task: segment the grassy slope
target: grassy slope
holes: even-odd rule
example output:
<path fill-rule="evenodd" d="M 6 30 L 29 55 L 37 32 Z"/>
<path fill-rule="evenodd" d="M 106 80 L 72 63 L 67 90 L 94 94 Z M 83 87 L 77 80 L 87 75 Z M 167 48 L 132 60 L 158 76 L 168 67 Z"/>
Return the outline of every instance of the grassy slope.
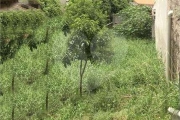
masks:
<path fill-rule="evenodd" d="M 0 117 L 4 120 L 11 118 L 12 107 L 9 106 L 15 105 L 15 118 L 19 120 L 31 119 L 36 120 L 34 119 L 70 120 L 74 119 L 79 120 L 86 120 L 90 119 L 97 120 L 109 120 L 113 119 L 122 120 L 144 120 L 148 119 L 155 120 L 169 120 L 170 115 L 167 112 L 167 107 L 172 106 L 177 106 L 178 98 L 178 90 L 176 86 L 165 81 L 162 63 L 157 58 L 153 41 L 141 40 L 126 40 L 123 38 L 115 38 L 113 41 L 113 48 L 115 55 L 111 64 L 102 63 L 98 65 L 92 65 L 88 63 L 83 82 L 84 93 L 82 98 L 79 98 L 78 91 L 79 71 L 79 61 L 73 62 L 71 66 L 64 68 L 62 64 L 58 59 L 57 55 L 62 56 L 59 52 L 63 52 L 62 47 L 66 44 L 61 41 L 58 43 L 57 41 L 60 35 L 62 41 L 62 34 L 58 33 L 52 38 L 54 40 L 52 44 L 48 46 L 43 44 L 38 46 L 38 49 L 31 52 L 25 45 L 21 48 L 14 59 L 8 60 L 5 64 L 0 65 L 1 77 L 0 87 L 4 94 L 3 96 L 0 96 Z M 49 75 L 47 76 L 43 75 L 46 64 L 47 53 L 57 58 L 52 64 L 50 61 Z M 11 82 L 13 72 L 15 75 L 15 95 L 14 100 L 12 100 L 11 93 Z M 49 91 L 49 107 L 48 112 L 45 112 L 45 105 L 46 91 Z M 58 45 L 62 45 L 58 49 Z M 96 93 L 91 92 L 96 90 Z"/>

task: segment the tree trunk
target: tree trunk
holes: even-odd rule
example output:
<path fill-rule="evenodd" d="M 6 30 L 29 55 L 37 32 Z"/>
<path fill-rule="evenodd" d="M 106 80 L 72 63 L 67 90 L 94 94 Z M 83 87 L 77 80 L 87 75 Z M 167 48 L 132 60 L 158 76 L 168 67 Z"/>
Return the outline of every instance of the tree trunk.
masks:
<path fill-rule="evenodd" d="M 82 96 L 82 83 L 83 77 L 87 63 L 87 60 L 85 60 L 84 68 L 83 65 L 83 60 L 80 60 L 80 85 L 79 83 L 80 96 Z"/>

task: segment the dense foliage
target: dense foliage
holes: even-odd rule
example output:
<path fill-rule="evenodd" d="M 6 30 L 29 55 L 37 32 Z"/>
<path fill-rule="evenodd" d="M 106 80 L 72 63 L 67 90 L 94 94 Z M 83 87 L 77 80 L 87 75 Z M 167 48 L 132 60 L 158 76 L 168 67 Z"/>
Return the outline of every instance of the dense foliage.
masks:
<path fill-rule="evenodd" d="M 153 41 L 135 39 L 127 40 L 119 36 L 113 35 L 114 31 L 106 28 L 105 25 L 107 21 L 106 16 L 100 6 L 101 2 L 95 4 L 94 0 L 72 0 L 67 7 L 67 13 L 63 19 L 59 15 L 59 8 L 53 8 L 49 3 L 55 4 L 54 0 L 41 0 L 41 7 L 48 17 L 46 17 L 42 11 L 24 11 L 18 13 L 20 17 L 15 14 L 11 18 L 11 13 L 0 13 L 1 18 L 7 18 L 1 22 L 1 26 L 5 26 L 2 32 L 4 32 L 2 41 L 6 40 L 8 44 L 4 44 L 0 43 L 1 47 L 4 46 L 11 50 L 3 53 L 11 53 L 16 45 L 17 41 L 21 43 L 19 49 L 14 52 L 14 57 L 5 61 L 0 66 L 0 119 L 5 120 L 93 120 L 144 120 L 148 119 L 159 120 L 169 120 L 171 116 L 167 112 L 167 106 L 178 107 L 178 87 L 172 83 L 165 80 L 164 71 L 164 67 L 157 57 L 155 50 Z M 122 11 L 125 20 L 134 16 L 126 10 Z M 61 62 L 67 60 L 64 54 L 72 59 L 70 67 Z M 63 35 L 61 28 L 65 24 L 66 30 L 70 29 L 69 34 Z M 29 49 L 29 46 L 35 43 L 37 49 Z M 81 92 L 84 94 L 79 97 L 79 82 L 81 85 Z M 27 12 L 26 18 L 20 16 Z M 86 62 L 84 68 L 82 67 L 82 61 Z M 13 33 L 11 38 L 9 34 L 11 30 Z M 144 7 L 144 13 L 149 12 Z M 9 44 L 9 37 L 13 44 Z M 85 69 L 86 67 L 86 73 L 83 75 Z M 21 18 L 26 20 L 18 20 Z M 79 58 L 81 62 L 79 66 Z M 132 13 L 137 14 L 131 10 Z"/>
<path fill-rule="evenodd" d="M 1 47 L 0 51 L 1 61 L 3 61 L 8 58 L 13 56 L 13 55 L 21 45 L 21 44 L 25 43 L 30 44 L 34 41 L 31 39 L 27 39 L 30 38 L 33 36 L 36 29 L 43 24 L 45 17 L 44 13 L 39 10 L 29 10 L 25 11 L 4 11 L 0 13 L 0 29 L 1 27 L 0 36 L 1 34 L 0 43 L 0 47 Z"/>
<path fill-rule="evenodd" d="M 36 0 L 38 1 L 40 5 L 42 10 L 45 12 L 48 17 L 54 17 L 58 16 L 62 14 L 60 3 L 60 1 L 58 0 Z"/>
<path fill-rule="evenodd" d="M 66 21 L 69 26 L 73 29 L 81 29 L 81 31 L 85 30 L 86 33 L 87 31 L 86 30 L 94 30 L 91 32 L 96 32 L 105 25 L 106 21 L 106 15 L 102 13 L 102 11 L 99 6 L 99 4 L 96 4 L 91 1 L 93 0 L 77 0 L 75 1 L 70 1 L 69 5 L 66 8 Z M 80 19 L 84 19 L 83 22 L 80 22 Z M 89 26 L 84 24 L 90 24 Z M 79 24 L 83 24 L 80 26 L 79 25 Z M 92 23 L 92 27 L 91 25 L 90 23 Z M 75 27 L 79 26 L 78 28 Z M 90 27 L 92 28 L 89 28 Z"/>
<path fill-rule="evenodd" d="M 112 15 L 117 13 L 122 10 L 128 6 L 129 6 L 128 2 L 130 1 L 126 0 L 98 0 L 94 2 L 96 3 L 100 3 L 100 8 L 102 9 L 103 13 L 104 13 L 108 15 L 111 22 L 112 22 Z"/>
<path fill-rule="evenodd" d="M 79 1 L 74 1 L 70 2 L 66 9 L 66 21 L 71 30 L 71 34 L 69 38 L 69 43 L 73 43 L 74 45 L 68 44 L 70 45 L 69 47 L 75 46 L 73 47 L 79 46 L 81 47 L 83 43 L 85 46 L 85 51 L 84 51 L 88 60 L 92 60 L 93 58 L 91 49 L 94 44 L 94 47 L 97 41 L 98 41 L 97 37 L 102 37 L 102 39 L 99 39 L 99 43 L 100 42 L 104 42 L 101 47 L 107 47 L 109 40 L 110 42 L 110 37 L 104 37 L 105 40 L 103 41 L 103 35 L 99 36 L 100 34 L 98 33 L 102 32 L 105 33 L 106 31 L 105 25 L 106 23 L 106 16 L 100 8 L 100 4 L 99 3 L 95 4 L 92 0 L 85 0 L 87 1 L 81 0 L 77 0 Z M 76 50 L 82 51 L 81 48 L 77 48 L 78 49 Z M 72 49 L 76 49 L 76 48 L 70 49 L 74 52 L 76 51 Z M 76 56 L 80 54 L 75 53 L 77 54 Z"/>
<path fill-rule="evenodd" d="M 45 19 L 45 15 L 39 10 L 28 10 L 24 11 L 4 11 L 0 13 L 0 17 L 1 33 L 2 38 L 8 38 L 6 37 L 13 38 L 13 36 L 11 35 L 15 34 L 30 33 L 28 32 L 32 33 L 32 30 L 40 26 L 44 20 Z"/>
<path fill-rule="evenodd" d="M 151 13 L 151 8 L 146 6 L 129 6 L 120 12 L 119 14 L 122 19 L 122 23 L 118 26 L 116 28 L 121 35 L 124 35 L 130 37 L 136 37 L 145 38 L 143 37 L 150 38 L 151 36 L 152 22 Z"/>

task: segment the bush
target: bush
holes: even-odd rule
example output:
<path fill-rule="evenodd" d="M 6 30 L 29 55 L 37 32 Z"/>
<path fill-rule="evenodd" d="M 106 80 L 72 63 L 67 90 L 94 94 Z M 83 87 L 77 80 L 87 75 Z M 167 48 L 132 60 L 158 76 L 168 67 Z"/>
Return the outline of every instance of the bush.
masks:
<path fill-rule="evenodd" d="M 55 17 L 61 15 L 62 13 L 60 4 L 58 0 L 38 0 L 39 4 L 40 4 L 41 8 L 45 13 L 48 17 Z"/>
<path fill-rule="evenodd" d="M 151 14 L 150 10 L 151 11 L 150 7 L 142 6 L 129 6 L 120 12 L 119 14 L 122 18 L 123 19 L 122 23 L 118 26 L 116 28 L 117 31 L 122 35 L 134 37 L 145 38 L 150 38 L 151 36 L 151 27 L 152 23 Z"/>
<path fill-rule="evenodd" d="M 42 24 L 42 22 L 45 18 L 44 13 L 39 10 L 28 10 L 24 11 L 14 11 L 8 12 L 10 11 L 5 11 L 0 13 L 0 17 L 1 19 L 0 24 L 2 28 L 2 29 L 1 33 L 2 37 L 9 36 L 8 33 L 11 34 L 15 33 L 18 34 L 23 33 L 27 32 L 26 33 L 30 31 L 30 29 L 40 27 L 38 26 Z"/>
<path fill-rule="evenodd" d="M 109 17 L 111 23 L 112 21 L 112 14 L 115 14 L 122 10 L 128 6 L 129 6 L 128 1 L 129 0 L 98 0 L 98 1 L 94 1 L 98 3 L 99 2 L 100 2 L 100 8 L 102 9 L 103 13 L 107 14 Z"/>
<path fill-rule="evenodd" d="M 45 18 L 44 13 L 38 10 L 29 10 L 25 11 L 14 11 L 8 12 L 10 11 L 1 12 L 0 15 L 0 28 L 2 28 L 0 32 L 1 37 L 0 40 L 0 51 L 1 61 L 3 61 L 10 57 L 12 57 L 17 50 L 21 45 L 22 44 L 26 42 L 27 43 L 32 43 L 32 39 L 27 39 L 32 37 L 34 33 L 35 29 L 37 29 L 43 22 Z"/>

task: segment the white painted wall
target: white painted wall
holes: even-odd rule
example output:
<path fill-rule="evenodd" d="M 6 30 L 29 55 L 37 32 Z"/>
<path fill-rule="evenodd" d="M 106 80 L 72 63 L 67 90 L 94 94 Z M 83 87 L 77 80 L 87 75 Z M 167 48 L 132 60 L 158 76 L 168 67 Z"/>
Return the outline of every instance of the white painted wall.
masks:
<path fill-rule="evenodd" d="M 167 37 L 168 37 L 167 35 L 168 31 L 167 33 L 168 17 L 168 0 L 156 0 L 155 6 L 154 6 L 156 10 L 155 23 L 155 34 L 156 48 L 158 52 L 160 57 L 162 57 L 164 63 L 166 63 L 167 47 L 166 48 L 167 44 Z"/>

